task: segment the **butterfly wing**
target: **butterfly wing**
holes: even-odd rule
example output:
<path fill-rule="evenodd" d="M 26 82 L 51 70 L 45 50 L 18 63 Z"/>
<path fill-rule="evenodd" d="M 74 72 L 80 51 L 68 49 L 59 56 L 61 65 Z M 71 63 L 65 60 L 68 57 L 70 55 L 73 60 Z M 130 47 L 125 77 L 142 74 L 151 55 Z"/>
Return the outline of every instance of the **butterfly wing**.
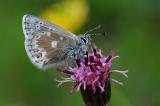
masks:
<path fill-rule="evenodd" d="M 46 68 L 50 66 L 54 66 L 56 64 L 64 61 L 67 57 L 68 49 L 66 48 L 72 45 L 75 45 L 76 42 L 74 42 L 78 39 L 73 33 L 69 32 L 55 24 L 53 24 L 47 21 L 40 19 L 40 18 L 29 15 L 25 15 L 24 17 L 23 15 L 23 20 L 22 25 L 23 23 L 23 30 L 25 37 L 25 48 L 28 55 L 32 63 L 39 67 L 40 68 Z"/>

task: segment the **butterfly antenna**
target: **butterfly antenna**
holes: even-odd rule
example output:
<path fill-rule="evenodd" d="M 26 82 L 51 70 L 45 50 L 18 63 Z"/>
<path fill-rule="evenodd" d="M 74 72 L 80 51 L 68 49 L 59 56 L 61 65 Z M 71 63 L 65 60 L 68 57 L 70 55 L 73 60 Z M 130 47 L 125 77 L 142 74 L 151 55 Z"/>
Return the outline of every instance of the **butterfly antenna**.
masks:
<path fill-rule="evenodd" d="M 90 36 L 99 35 L 106 36 L 107 34 L 107 32 L 101 32 L 103 33 L 98 33 L 90 34 Z"/>
<path fill-rule="evenodd" d="M 99 25 L 94 28 L 86 32 L 84 35 L 87 35 L 88 33 L 98 29 L 101 28 L 101 25 Z"/>

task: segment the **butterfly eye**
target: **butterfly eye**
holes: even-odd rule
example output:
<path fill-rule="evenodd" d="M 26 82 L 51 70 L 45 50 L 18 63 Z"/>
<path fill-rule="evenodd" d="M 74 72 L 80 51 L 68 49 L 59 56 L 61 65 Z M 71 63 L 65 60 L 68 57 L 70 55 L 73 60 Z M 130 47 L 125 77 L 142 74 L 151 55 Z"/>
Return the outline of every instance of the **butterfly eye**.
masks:
<path fill-rule="evenodd" d="M 84 38 L 82 39 L 85 44 L 87 43 L 86 39 Z"/>
<path fill-rule="evenodd" d="M 86 36 L 82 36 L 84 37 L 81 37 L 82 42 L 85 44 L 89 43 L 88 42 L 88 38 Z"/>

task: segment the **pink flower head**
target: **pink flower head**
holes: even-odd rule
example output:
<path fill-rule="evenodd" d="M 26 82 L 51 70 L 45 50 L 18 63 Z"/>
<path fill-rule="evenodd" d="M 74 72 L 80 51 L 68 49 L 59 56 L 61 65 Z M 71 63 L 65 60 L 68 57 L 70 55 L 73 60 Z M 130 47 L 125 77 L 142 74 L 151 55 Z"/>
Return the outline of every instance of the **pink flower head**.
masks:
<path fill-rule="evenodd" d="M 111 70 L 112 64 L 112 60 L 116 58 L 118 56 L 115 56 L 115 51 L 113 50 L 111 50 L 108 56 L 104 56 L 102 53 L 101 49 L 98 50 L 96 47 L 96 45 L 94 45 L 93 44 L 91 53 L 86 53 L 83 58 L 78 59 L 74 62 L 75 64 L 71 67 L 64 67 L 58 68 L 58 71 L 69 74 L 69 77 L 65 78 L 64 78 L 61 80 L 56 80 L 59 82 L 59 86 L 60 85 L 65 82 L 70 82 L 70 81 L 74 82 L 74 84 L 72 88 L 72 90 L 77 90 L 78 92 L 80 88 L 83 88 L 85 90 L 87 86 L 91 86 L 92 89 L 95 94 L 97 87 L 99 88 L 101 92 L 104 92 L 105 88 L 106 81 L 111 80 L 112 80 L 117 83 L 122 84 L 122 83 L 116 80 L 112 79 L 110 75 L 112 71 Z M 118 72 L 126 76 L 127 77 L 126 71 L 113 70 L 113 72 Z"/>

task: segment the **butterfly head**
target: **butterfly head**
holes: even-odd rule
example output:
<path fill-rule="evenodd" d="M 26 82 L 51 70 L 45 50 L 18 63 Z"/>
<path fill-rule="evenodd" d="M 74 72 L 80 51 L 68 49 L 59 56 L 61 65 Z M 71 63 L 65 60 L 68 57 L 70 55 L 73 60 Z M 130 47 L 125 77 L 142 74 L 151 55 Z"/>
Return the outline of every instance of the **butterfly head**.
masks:
<path fill-rule="evenodd" d="M 86 35 L 84 35 L 80 37 L 82 44 L 86 45 L 90 43 L 91 39 L 90 35 L 88 34 Z"/>
<path fill-rule="evenodd" d="M 88 49 L 88 45 L 90 41 L 91 40 L 90 35 L 85 35 L 78 37 L 78 40 L 76 41 L 76 45 L 73 45 L 68 48 L 69 49 L 68 56 L 66 56 L 70 59 L 75 59 L 82 58 L 86 53 Z"/>

